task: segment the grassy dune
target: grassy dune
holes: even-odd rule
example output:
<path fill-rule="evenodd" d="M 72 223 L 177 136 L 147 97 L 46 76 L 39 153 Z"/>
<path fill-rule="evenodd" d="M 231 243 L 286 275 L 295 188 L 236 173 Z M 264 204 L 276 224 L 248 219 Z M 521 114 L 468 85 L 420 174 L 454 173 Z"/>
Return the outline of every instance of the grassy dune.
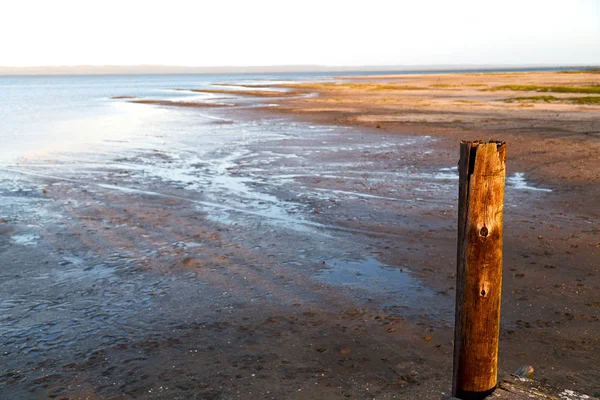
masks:
<path fill-rule="evenodd" d="M 533 102 L 542 101 L 547 103 L 554 102 L 569 102 L 573 104 L 586 105 L 593 105 L 600 104 L 600 96 L 573 97 L 565 98 L 561 98 L 549 95 L 545 96 L 535 96 L 517 97 L 504 99 L 505 102 L 511 103 L 515 101 L 535 101 Z"/>
<path fill-rule="evenodd" d="M 546 93 L 544 92 L 565 93 L 573 93 L 596 94 L 600 94 L 600 85 L 588 86 L 583 87 L 575 86 L 549 86 L 527 85 L 513 85 L 509 85 L 497 86 L 488 90 L 495 91 L 501 90 L 520 91 L 532 91 Z"/>

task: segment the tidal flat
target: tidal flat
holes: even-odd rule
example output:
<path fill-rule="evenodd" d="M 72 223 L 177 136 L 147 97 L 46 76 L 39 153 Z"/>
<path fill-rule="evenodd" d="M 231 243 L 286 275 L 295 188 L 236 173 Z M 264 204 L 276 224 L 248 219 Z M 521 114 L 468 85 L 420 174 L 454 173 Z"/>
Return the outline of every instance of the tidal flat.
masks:
<path fill-rule="evenodd" d="M 598 326 L 600 315 L 600 209 L 600 107 L 562 102 L 505 102 L 507 98 L 530 95 L 520 91 L 487 89 L 509 85 L 594 87 L 600 74 L 534 73 L 330 77 L 289 83 L 290 78 L 212 77 L 204 89 L 198 89 L 199 81 L 173 82 L 154 77 L 150 89 L 141 93 L 127 87 L 88 96 L 111 112 L 110 116 L 60 123 L 61 134 L 72 125 L 75 133 L 98 130 L 98 141 L 6 161 L 0 169 L 0 255 L 2 262 L 0 346 L 3 357 L 0 392 L 2 398 L 280 399 L 411 398 L 439 399 L 450 391 L 452 374 L 458 173 L 457 168 L 459 140 L 494 139 L 508 142 L 508 166 L 505 205 L 503 298 L 499 364 L 502 375 L 531 363 L 539 380 L 591 395 L 600 395 Z M 289 90 L 291 95 L 254 95 L 255 88 Z M 228 90 L 232 106 L 218 107 L 222 94 Z M 118 96 L 134 96 L 145 103 L 132 103 Z M 555 96 L 579 97 L 579 93 L 551 93 Z M 163 88 L 190 88 L 189 92 Z"/>

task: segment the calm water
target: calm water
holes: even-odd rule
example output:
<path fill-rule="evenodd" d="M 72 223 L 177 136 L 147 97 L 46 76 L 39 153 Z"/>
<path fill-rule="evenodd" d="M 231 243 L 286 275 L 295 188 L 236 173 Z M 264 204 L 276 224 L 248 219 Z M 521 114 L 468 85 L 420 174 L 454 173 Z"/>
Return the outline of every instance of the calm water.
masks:
<path fill-rule="evenodd" d="M 184 110 L 165 112 L 159 108 L 113 100 L 112 96 L 133 96 L 141 98 L 191 100 L 210 99 L 211 95 L 202 95 L 173 90 L 177 88 L 204 88 L 215 82 L 250 83 L 267 79 L 289 79 L 289 76 L 213 75 L 139 75 L 135 76 L 47 76 L 25 77 L 0 77 L 0 139 L 3 145 L 0 149 L 0 162 L 4 164 L 28 160 L 32 157 L 46 156 L 57 151 L 94 150 L 94 146 L 116 140 L 129 140 L 137 136 L 145 137 L 171 133 L 189 128 L 197 121 L 180 118 L 191 113 Z M 202 110 L 196 110 L 195 115 L 208 115 Z M 179 118 L 172 117 L 178 114 Z"/>
<path fill-rule="evenodd" d="M 316 79 L 331 79 L 336 75 L 379 74 L 383 72 L 346 72 L 342 73 L 263 74 L 247 75 L 242 74 L 224 75 L 154 75 L 106 76 L 0 76 L 0 163 L 5 165 L 17 162 L 29 161 L 31 157 L 47 156 L 57 151 L 89 150 L 100 151 L 99 144 L 117 140 L 130 140 L 134 138 L 158 136 L 178 132 L 193 130 L 198 118 L 209 118 L 209 113 L 214 114 L 212 110 L 193 110 L 195 116 L 188 118 L 191 112 L 184 110 L 166 112 L 158 108 L 108 99 L 113 96 L 132 96 L 155 99 L 210 100 L 214 95 L 175 91 L 174 88 L 206 88 L 212 83 L 255 83 L 259 82 Z M 402 71 L 402 73 L 424 73 L 416 71 Z M 555 67 L 543 70 L 557 70 Z"/>

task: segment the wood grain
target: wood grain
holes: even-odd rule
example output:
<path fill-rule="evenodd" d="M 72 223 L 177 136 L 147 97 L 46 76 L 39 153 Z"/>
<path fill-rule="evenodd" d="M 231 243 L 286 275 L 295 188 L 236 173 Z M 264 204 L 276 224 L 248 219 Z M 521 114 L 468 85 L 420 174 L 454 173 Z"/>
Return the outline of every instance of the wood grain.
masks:
<path fill-rule="evenodd" d="M 492 142 L 488 143 L 463 141 L 460 146 L 459 179 L 459 202 L 457 260 L 457 286 L 455 334 L 453 395 L 462 399 L 481 399 L 491 393 L 497 384 L 498 345 L 502 275 L 502 249 L 504 196 L 506 161 L 506 144 L 502 142 Z"/>

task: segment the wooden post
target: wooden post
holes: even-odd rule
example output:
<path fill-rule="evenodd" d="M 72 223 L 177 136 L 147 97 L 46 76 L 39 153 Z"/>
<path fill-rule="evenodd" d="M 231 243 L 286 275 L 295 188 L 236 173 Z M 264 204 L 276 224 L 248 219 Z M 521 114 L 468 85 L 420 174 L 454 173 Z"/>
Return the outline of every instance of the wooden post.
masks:
<path fill-rule="evenodd" d="M 459 176 L 458 243 L 454 359 L 453 396 L 462 399 L 483 399 L 493 391 L 497 384 L 498 341 L 500 322 L 500 309 L 502 274 L 502 246 L 506 151 L 506 143 L 499 142 L 484 143 L 480 141 L 472 142 L 462 141 L 460 147 Z"/>

